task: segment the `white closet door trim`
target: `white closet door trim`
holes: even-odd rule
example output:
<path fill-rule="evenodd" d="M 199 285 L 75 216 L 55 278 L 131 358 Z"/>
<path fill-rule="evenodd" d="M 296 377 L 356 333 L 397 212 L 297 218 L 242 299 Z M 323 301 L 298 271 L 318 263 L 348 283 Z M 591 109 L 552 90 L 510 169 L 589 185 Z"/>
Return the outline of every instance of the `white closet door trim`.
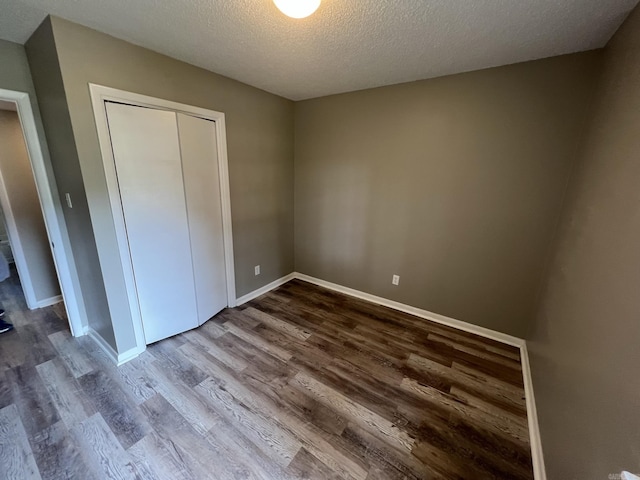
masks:
<path fill-rule="evenodd" d="M 109 132 L 105 102 L 110 101 L 124 103 L 131 105 L 172 111 L 205 118 L 216 122 L 216 130 L 223 224 L 228 307 L 236 306 L 235 276 L 228 163 L 227 150 L 225 117 L 224 113 L 116 89 L 94 84 L 89 84 L 94 114 L 108 190 L 112 214 L 114 221 L 121 263 L 127 291 L 127 298 L 132 319 L 138 349 L 141 353 L 146 347 L 144 334 L 127 239 L 123 213 L 119 194 L 117 177 Z"/>

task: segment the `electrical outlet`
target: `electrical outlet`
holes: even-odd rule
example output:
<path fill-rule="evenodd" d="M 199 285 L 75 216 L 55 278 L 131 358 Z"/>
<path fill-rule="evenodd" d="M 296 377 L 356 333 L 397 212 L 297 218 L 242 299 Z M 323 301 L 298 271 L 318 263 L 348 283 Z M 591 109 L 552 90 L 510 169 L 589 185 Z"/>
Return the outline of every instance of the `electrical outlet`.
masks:
<path fill-rule="evenodd" d="M 392 280 L 392 284 L 397 286 L 398 285 L 399 285 L 400 278 L 399 275 L 393 275 Z"/>
<path fill-rule="evenodd" d="M 258 265 L 254 267 L 254 271 L 255 275 L 256 276 L 260 275 L 260 265 Z"/>

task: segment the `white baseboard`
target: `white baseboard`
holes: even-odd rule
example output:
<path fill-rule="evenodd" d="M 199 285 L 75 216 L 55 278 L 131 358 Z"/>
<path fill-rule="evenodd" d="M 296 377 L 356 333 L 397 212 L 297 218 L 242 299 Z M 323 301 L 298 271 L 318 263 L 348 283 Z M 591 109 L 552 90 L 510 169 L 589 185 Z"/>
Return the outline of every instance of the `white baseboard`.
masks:
<path fill-rule="evenodd" d="M 531 373 L 527 346 L 525 341 L 520 348 L 520 352 L 525 394 L 527 414 L 532 460 L 535 480 L 546 480 L 546 473 L 540 434 Z"/>
<path fill-rule="evenodd" d="M 63 299 L 62 295 L 59 295 L 45 299 L 39 301 L 35 303 L 34 309 L 44 308 L 50 306 L 54 305 L 63 301 Z"/>
<path fill-rule="evenodd" d="M 104 352 L 113 362 L 117 364 L 118 358 L 117 352 L 108 344 L 100 334 L 91 327 L 87 327 L 87 334 Z"/>
<path fill-rule="evenodd" d="M 132 348 L 118 355 L 116 365 L 119 366 L 137 357 L 141 354 L 146 350 L 146 346 L 141 349 L 137 347 Z"/>
<path fill-rule="evenodd" d="M 86 331 L 87 335 L 100 347 L 113 363 L 119 366 L 131 360 L 141 354 L 144 349 L 140 350 L 139 348 L 135 347 L 120 354 L 117 353 L 104 339 L 100 334 L 90 327 L 86 327 Z"/>
<path fill-rule="evenodd" d="M 544 463 L 534 395 L 528 353 L 525 339 L 520 338 L 475 325 L 377 296 L 346 287 L 301 273 L 295 272 L 238 299 L 238 306 L 246 302 L 276 288 L 294 278 L 301 280 L 348 295 L 368 301 L 460 330 L 501 342 L 520 349 L 524 384 L 530 441 L 535 480 L 546 480 L 546 474 Z"/>
<path fill-rule="evenodd" d="M 523 339 L 482 327 L 458 320 L 425 310 L 346 287 L 330 282 L 296 272 L 295 278 L 342 293 L 403 312 L 441 324 L 448 326 L 517 347 L 521 347 L 525 342 Z"/>
<path fill-rule="evenodd" d="M 532 381 L 526 340 L 482 327 L 404 304 L 346 287 L 296 272 L 294 277 L 332 290 L 400 311 L 441 324 L 497 341 L 516 347 L 520 349 L 527 413 L 533 467 L 535 480 L 546 480 L 546 474 L 544 462 Z"/>
<path fill-rule="evenodd" d="M 297 272 L 293 272 L 237 299 L 236 305 L 239 306 L 282 285 L 295 278 L 332 290 L 400 311 L 441 324 L 520 348 L 526 343 L 523 339 L 462 321 L 422 309 L 346 287 Z"/>
<path fill-rule="evenodd" d="M 237 298 L 236 302 L 236 306 L 239 306 L 260 296 L 282 285 L 295 278 L 296 273 L 293 272 L 274 281 L 241 297 Z"/>
<path fill-rule="evenodd" d="M 535 480 L 546 480 L 546 474 L 545 470 L 530 367 L 526 341 L 520 338 L 475 325 L 422 309 L 346 287 L 297 272 L 293 272 L 237 299 L 235 306 L 239 306 L 272 290 L 294 279 L 298 279 L 332 290 L 419 317 L 430 321 L 497 341 L 520 349 L 531 448 L 534 473 Z M 135 348 L 118 355 L 104 340 L 99 334 L 89 328 L 88 334 L 107 354 L 115 363 L 119 365 L 137 356 L 142 352 Z"/>

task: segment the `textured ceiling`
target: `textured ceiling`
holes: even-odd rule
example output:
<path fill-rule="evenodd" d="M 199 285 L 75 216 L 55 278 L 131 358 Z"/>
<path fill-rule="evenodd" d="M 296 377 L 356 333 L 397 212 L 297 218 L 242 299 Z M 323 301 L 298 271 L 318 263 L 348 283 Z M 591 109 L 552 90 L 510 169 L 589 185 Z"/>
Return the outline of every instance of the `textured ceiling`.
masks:
<path fill-rule="evenodd" d="M 638 0 L 324 0 L 316 13 L 307 19 L 295 20 L 282 15 L 270 0 L 3 0 L 0 9 L 0 38 L 24 44 L 48 12 L 277 94 L 296 100 L 433 77 L 603 47 Z"/>

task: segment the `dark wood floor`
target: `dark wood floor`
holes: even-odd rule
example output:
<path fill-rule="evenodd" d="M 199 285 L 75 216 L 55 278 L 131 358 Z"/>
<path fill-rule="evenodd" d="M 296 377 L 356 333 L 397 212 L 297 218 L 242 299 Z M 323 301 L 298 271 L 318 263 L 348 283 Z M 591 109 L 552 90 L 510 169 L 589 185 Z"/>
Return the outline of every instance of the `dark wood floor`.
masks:
<path fill-rule="evenodd" d="M 116 369 L 89 338 L 71 339 L 61 305 L 36 311 L 27 311 L 15 278 L 0 284 L 0 298 L 17 330 L 0 336 L 0 478 L 88 479 L 111 478 L 174 479 L 475 479 L 532 479 L 532 471 L 519 350 L 294 280 L 238 309 L 228 309 L 200 328 L 150 346 L 142 356 Z"/>

